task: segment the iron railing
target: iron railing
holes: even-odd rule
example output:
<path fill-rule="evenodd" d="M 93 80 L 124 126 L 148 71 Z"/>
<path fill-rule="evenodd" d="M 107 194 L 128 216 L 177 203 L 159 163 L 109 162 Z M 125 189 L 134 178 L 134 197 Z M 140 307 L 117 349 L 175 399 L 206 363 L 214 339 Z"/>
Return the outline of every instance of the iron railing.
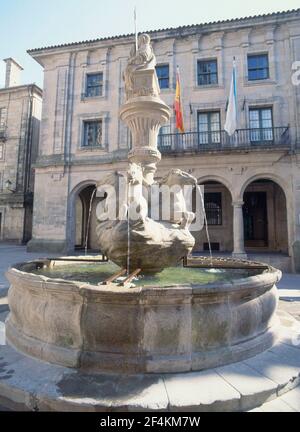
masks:
<path fill-rule="evenodd" d="M 260 128 L 254 129 L 239 129 L 230 137 L 225 130 L 218 131 L 202 132 L 191 132 L 167 134 L 162 134 L 158 136 L 158 148 L 162 153 L 193 152 L 213 151 L 218 150 L 223 151 L 232 149 L 239 149 L 266 148 L 282 147 L 289 148 L 291 144 L 289 132 L 289 126 L 285 127 Z"/>

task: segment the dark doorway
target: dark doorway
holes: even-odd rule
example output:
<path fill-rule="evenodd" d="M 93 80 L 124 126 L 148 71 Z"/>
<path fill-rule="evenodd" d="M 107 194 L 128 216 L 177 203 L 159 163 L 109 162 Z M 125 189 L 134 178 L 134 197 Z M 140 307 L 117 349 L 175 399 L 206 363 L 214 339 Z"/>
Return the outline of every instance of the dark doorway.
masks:
<path fill-rule="evenodd" d="M 77 197 L 76 202 L 75 212 L 76 216 L 75 221 L 76 225 L 75 246 L 76 249 L 80 249 L 85 248 L 87 241 L 87 248 L 92 249 L 91 227 L 92 223 L 92 217 L 94 212 L 92 206 L 95 202 L 95 195 L 94 193 L 95 189 L 95 185 L 90 185 L 85 188 L 81 191 Z"/>
<path fill-rule="evenodd" d="M 245 247 L 268 247 L 268 229 L 267 206 L 267 196 L 266 192 L 245 192 L 244 197 L 244 204 L 243 208 L 244 216 L 244 229 Z"/>

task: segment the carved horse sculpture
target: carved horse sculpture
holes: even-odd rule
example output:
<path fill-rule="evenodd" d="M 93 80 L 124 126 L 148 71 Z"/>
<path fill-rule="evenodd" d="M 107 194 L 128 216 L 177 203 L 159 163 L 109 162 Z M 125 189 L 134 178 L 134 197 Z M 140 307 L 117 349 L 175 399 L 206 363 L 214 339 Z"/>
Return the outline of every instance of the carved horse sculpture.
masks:
<path fill-rule="evenodd" d="M 100 222 L 106 222 L 110 220 L 111 222 L 123 220 L 127 218 L 126 192 L 127 184 L 127 180 L 125 175 L 117 171 L 109 174 L 97 183 L 97 196 L 103 198 L 97 206 L 96 212 L 97 218 Z"/>
<path fill-rule="evenodd" d="M 139 220 L 143 220 L 144 221 L 148 214 L 148 204 L 143 195 L 143 186 L 144 182 L 143 175 L 143 171 L 141 165 L 135 163 L 131 163 L 127 173 L 127 177 L 120 173 L 116 172 L 110 174 L 101 180 L 97 185 L 98 193 L 97 195 L 105 198 L 97 205 L 97 217 L 100 222 L 109 220 L 114 221 L 122 221 L 127 220 L 128 213 L 129 211 L 129 218 L 134 221 Z"/>
<path fill-rule="evenodd" d="M 186 200 L 184 194 L 184 185 L 197 185 L 197 179 L 191 175 L 179 169 L 172 169 L 168 174 L 168 175 L 161 180 L 160 184 L 169 186 L 171 188 L 170 192 L 174 195 L 174 205 L 173 210 L 171 213 L 171 218 L 170 222 L 173 223 L 179 224 L 182 229 L 188 229 L 195 217 L 194 213 L 187 210 Z"/>

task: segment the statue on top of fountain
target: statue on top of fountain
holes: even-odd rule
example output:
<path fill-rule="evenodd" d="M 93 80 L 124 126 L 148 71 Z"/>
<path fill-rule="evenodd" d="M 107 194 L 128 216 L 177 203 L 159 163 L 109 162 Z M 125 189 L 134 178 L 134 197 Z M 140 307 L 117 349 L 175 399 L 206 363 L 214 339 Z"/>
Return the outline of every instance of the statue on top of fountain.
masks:
<path fill-rule="evenodd" d="M 130 56 L 128 61 L 127 66 L 123 74 L 123 77 L 125 85 L 125 91 L 127 99 L 134 96 L 146 96 L 150 94 L 154 95 L 158 95 L 158 91 L 153 88 L 143 87 L 137 89 L 134 85 L 134 75 L 135 71 L 140 70 L 154 69 L 156 65 L 156 60 L 150 40 L 149 35 L 145 34 L 141 34 L 138 38 L 138 49 L 136 50 L 135 44 L 132 48 L 130 52 Z"/>
<path fill-rule="evenodd" d="M 106 193 L 105 197 L 101 204 L 104 215 L 108 214 L 107 209 L 111 207 L 116 209 L 116 217 L 113 219 L 101 216 L 101 212 L 97 212 L 97 235 L 100 248 L 112 261 L 124 268 L 128 266 L 130 271 L 140 268 L 144 273 L 155 273 L 174 265 L 189 254 L 194 246 L 195 240 L 191 234 L 189 228 L 195 216 L 194 212 L 188 211 L 183 190 L 184 186 L 188 184 L 197 187 L 197 181 L 193 176 L 178 169 L 172 169 L 159 183 L 155 181 L 156 165 L 160 160 L 161 156 L 157 144 L 157 138 L 160 127 L 169 121 L 172 111 L 159 96 L 160 91 L 155 68 L 156 62 L 149 35 L 143 34 L 138 37 L 139 46 L 137 50 L 133 46 L 123 77 L 125 84 L 126 101 L 120 108 L 120 117 L 129 127 L 132 137 L 132 147 L 128 154 L 128 168 L 125 173 L 112 173 L 97 184 L 99 190 L 108 184 L 118 193 Z M 173 196 L 174 205 L 171 210 L 169 220 L 153 220 L 148 213 L 152 205 L 150 197 L 156 186 L 176 187 Z M 125 186 L 120 187 L 120 178 Z M 123 188 L 123 198 L 119 193 Z"/>

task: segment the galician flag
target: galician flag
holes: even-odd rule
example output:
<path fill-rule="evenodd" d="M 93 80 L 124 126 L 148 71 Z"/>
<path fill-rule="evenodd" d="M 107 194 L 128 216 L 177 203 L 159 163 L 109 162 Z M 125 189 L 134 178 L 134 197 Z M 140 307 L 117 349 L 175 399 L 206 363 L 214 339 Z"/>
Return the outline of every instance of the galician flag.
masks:
<path fill-rule="evenodd" d="M 235 57 L 233 61 L 233 66 L 231 83 L 229 99 L 226 116 L 226 119 L 224 127 L 225 130 L 230 136 L 233 135 L 237 128 L 237 97 L 236 74 L 236 68 Z"/>
<path fill-rule="evenodd" d="M 184 131 L 183 114 L 182 110 L 181 97 L 180 74 L 179 76 L 179 68 L 177 65 L 176 76 L 176 91 L 175 98 L 174 107 L 176 118 L 176 127 L 179 131 L 183 133 Z"/>

